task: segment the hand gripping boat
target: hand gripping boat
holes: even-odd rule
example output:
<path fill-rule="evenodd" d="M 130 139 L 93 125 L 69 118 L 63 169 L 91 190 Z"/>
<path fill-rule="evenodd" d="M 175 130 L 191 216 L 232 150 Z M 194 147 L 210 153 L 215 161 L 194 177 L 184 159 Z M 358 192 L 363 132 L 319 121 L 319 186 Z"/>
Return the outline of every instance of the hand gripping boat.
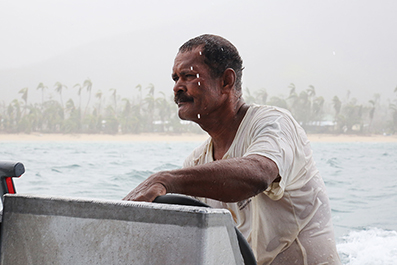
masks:
<path fill-rule="evenodd" d="M 223 209 L 213 209 L 198 201 L 185 196 L 175 195 L 167 195 L 156 198 L 155 203 L 100 200 L 33 195 L 17 195 L 12 178 L 21 176 L 25 171 L 23 164 L 18 162 L 0 162 L 1 200 L 3 205 L 0 241 L 0 265 L 15 264 L 33 265 L 42 264 L 156 264 L 160 265 L 169 264 L 256 264 L 254 255 L 246 241 L 239 231 L 234 227 L 230 212 Z"/>

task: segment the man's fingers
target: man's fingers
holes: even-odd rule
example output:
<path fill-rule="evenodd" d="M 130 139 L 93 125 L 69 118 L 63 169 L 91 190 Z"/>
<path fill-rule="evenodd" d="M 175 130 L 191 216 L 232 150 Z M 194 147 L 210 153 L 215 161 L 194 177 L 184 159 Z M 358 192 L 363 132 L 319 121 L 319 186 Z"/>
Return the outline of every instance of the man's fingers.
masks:
<path fill-rule="evenodd" d="M 165 195 L 166 194 L 166 190 L 164 186 L 159 183 L 155 183 L 149 186 L 147 185 L 140 185 L 135 189 L 129 193 L 126 197 L 123 198 L 123 200 L 132 201 L 142 201 L 151 202 L 157 197 L 161 195 Z"/>

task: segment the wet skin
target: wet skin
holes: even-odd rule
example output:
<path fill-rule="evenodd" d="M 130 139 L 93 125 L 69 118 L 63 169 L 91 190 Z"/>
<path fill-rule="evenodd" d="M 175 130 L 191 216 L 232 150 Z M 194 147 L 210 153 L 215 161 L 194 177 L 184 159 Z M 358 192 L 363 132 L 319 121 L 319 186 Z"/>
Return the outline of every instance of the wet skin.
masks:
<path fill-rule="evenodd" d="M 175 83 L 173 89 L 175 98 L 175 102 L 178 106 L 178 113 L 180 118 L 184 120 L 189 120 L 197 122 L 201 119 L 222 108 L 222 100 L 227 98 L 223 96 L 221 88 L 220 90 L 222 81 L 221 77 L 217 78 L 212 78 L 208 67 L 205 63 L 202 55 L 200 55 L 200 49 L 196 48 L 188 52 L 178 53 L 175 59 L 173 68 L 172 77 Z"/>

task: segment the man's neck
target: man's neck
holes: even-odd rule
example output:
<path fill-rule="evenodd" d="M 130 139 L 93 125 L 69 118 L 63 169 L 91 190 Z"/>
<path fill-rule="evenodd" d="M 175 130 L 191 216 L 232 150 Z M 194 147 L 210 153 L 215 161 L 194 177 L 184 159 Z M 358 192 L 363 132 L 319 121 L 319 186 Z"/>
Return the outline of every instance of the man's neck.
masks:
<path fill-rule="evenodd" d="M 239 100 L 238 104 L 234 107 L 228 110 L 224 114 L 217 117 L 211 122 L 211 126 L 200 126 L 211 136 L 213 144 L 213 152 L 214 160 L 218 160 L 221 159 L 230 147 L 234 139 L 238 129 L 249 107 L 249 106 L 245 104 L 243 100 Z"/>

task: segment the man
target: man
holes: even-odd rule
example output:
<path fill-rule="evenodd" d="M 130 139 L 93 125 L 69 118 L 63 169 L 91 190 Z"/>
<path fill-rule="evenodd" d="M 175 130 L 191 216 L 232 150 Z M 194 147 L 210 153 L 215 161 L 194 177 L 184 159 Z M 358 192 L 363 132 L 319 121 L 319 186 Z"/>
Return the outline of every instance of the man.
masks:
<path fill-rule="evenodd" d="M 181 46 L 174 62 L 172 77 L 175 83 L 174 88 L 175 101 L 178 106 L 178 114 L 181 119 L 193 121 L 209 134 L 210 138 L 187 158 L 182 169 L 158 172 L 152 175 L 124 198 L 125 200 L 152 201 L 158 196 L 168 193 L 179 193 L 197 197 L 213 207 L 227 208 L 231 213 L 238 228 L 246 238 L 253 250 L 259 264 L 340 264 L 335 244 L 329 203 L 324 184 L 314 164 L 311 148 L 304 131 L 287 111 L 269 106 L 249 106 L 244 103 L 241 90 L 242 62 L 237 50 L 230 42 L 218 36 L 210 35 L 203 35 L 190 40 Z"/>

